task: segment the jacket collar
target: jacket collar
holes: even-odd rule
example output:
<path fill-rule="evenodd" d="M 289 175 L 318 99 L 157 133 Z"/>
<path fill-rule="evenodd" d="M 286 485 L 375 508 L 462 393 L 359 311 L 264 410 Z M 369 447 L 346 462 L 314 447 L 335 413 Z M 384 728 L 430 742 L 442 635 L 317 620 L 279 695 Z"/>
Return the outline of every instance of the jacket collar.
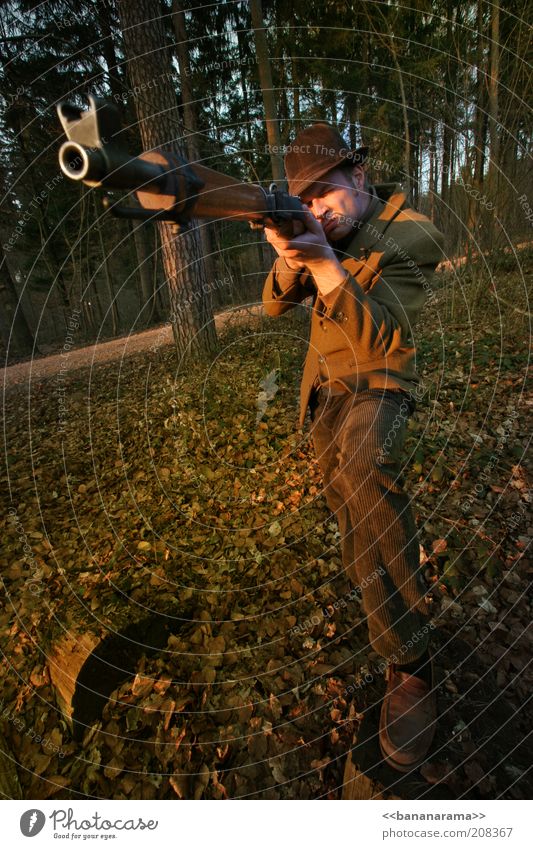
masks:
<path fill-rule="evenodd" d="M 345 249 L 343 253 L 349 256 L 359 257 L 360 253 L 368 251 L 382 238 L 383 234 L 389 225 L 407 204 L 406 194 L 399 183 L 386 183 L 373 186 L 375 194 L 371 199 L 367 215 L 365 215 L 361 223 L 354 234 L 353 238 Z"/>

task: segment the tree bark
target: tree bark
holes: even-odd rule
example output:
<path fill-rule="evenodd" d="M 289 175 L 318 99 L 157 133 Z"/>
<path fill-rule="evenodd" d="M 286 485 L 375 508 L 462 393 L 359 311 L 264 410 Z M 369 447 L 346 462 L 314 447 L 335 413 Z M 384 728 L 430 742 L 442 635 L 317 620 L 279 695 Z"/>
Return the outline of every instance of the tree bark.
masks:
<path fill-rule="evenodd" d="M 53 241 L 47 220 L 41 208 L 37 206 L 36 217 L 41 235 L 42 245 L 41 251 L 43 259 L 49 267 L 51 279 L 55 282 L 61 299 L 63 316 L 67 324 L 72 311 L 72 301 L 71 292 L 67 284 L 64 272 Z M 28 173 L 28 179 L 34 198 L 38 196 L 42 188 L 36 184 L 34 177 L 35 169 L 31 154 L 26 144 L 26 135 L 29 131 L 28 127 L 24 127 L 20 118 L 19 122 L 17 139 L 20 151 Z"/>
<path fill-rule="evenodd" d="M 401 97 L 403 123 L 404 125 L 404 160 L 405 178 L 404 183 L 407 195 L 409 193 L 411 186 L 410 161 L 410 129 L 407 104 L 402 71 L 398 61 L 396 51 L 393 40 L 393 36 L 391 34 L 390 39 L 392 57 L 397 71 Z"/>
<path fill-rule="evenodd" d="M 437 190 L 436 148 L 436 138 L 435 121 L 432 120 L 431 125 L 431 129 L 429 153 L 430 166 L 429 187 L 429 208 L 430 216 L 433 220 L 435 212 L 435 201 Z"/>
<path fill-rule="evenodd" d="M 291 77 L 293 97 L 293 113 L 295 122 L 300 122 L 300 96 L 299 65 L 294 53 L 291 57 Z"/>
<path fill-rule="evenodd" d="M 486 86 L 485 79 L 484 32 L 483 11 L 483 0 L 478 0 L 477 45 L 477 58 L 476 63 L 477 67 L 476 80 L 476 113 L 474 135 L 474 183 L 477 188 L 481 189 L 483 182 L 483 155 L 484 139 L 483 126 L 485 99 L 485 90 Z"/>
<path fill-rule="evenodd" d="M 281 143 L 275 97 L 273 87 L 266 35 L 264 24 L 261 0 L 251 0 L 250 4 L 253 29 L 254 33 L 259 75 L 263 98 L 267 136 L 269 147 L 273 181 L 284 181 L 284 173 L 283 158 L 280 153 L 275 153 L 274 150 L 280 150 Z"/>
<path fill-rule="evenodd" d="M 111 20 L 112 8 L 109 0 L 97 0 L 96 7 L 96 12 L 98 23 L 102 37 L 100 42 L 102 53 L 106 63 L 108 71 L 108 84 L 115 103 L 119 103 L 121 99 L 121 93 L 122 83 L 119 76 L 118 69 L 118 65 L 112 33 Z"/>
<path fill-rule="evenodd" d="M 499 163 L 499 131 L 498 127 L 499 113 L 499 99 L 498 95 L 499 79 L 499 61 L 500 19 L 500 5 L 499 0 L 494 0 L 492 7 L 491 28 L 490 71 L 489 93 L 490 137 L 490 169 L 496 176 Z"/>
<path fill-rule="evenodd" d="M 241 22 L 238 17 L 237 7 L 236 6 L 234 11 L 237 30 L 237 44 L 238 48 L 241 85 L 243 97 L 243 104 L 245 119 L 245 129 L 248 147 L 250 155 L 253 147 L 253 141 L 251 129 L 251 121 L 249 101 L 248 91 L 244 61 L 245 55 L 243 41 L 243 33 L 241 30 Z"/>
<path fill-rule="evenodd" d="M 113 336 L 117 336 L 119 331 L 120 321 L 116 297 L 113 290 L 108 260 L 103 238 L 100 217 L 101 213 L 98 207 L 95 195 L 93 194 L 95 210 L 95 225 L 98 235 L 100 249 L 102 258 L 100 266 L 102 270 L 109 302 L 109 310 L 111 317 Z"/>
<path fill-rule="evenodd" d="M 170 632 L 179 631 L 181 621 L 170 617 L 163 608 L 140 618 L 132 617 L 131 606 L 125 605 L 117 613 L 113 628 L 107 628 L 100 619 L 84 617 L 84 612 L 76 609 L 76 619 L 70 610 L 66 615 L 65 627 L 56 638 L 51 632 L 47 637 L 49 644 L 46 650 L 47 664 L 51 683 L 57 704 L 75 739 L 81 739 L 87 727 L 100 718 L 103 710 L 113 690 L 130 677 L 134 678 L 139 660 L 143 654 L 149 656 L 166 645 Z"/>
<path fill-rule="evenodd" d="M 191 72 L 185 16 L 182 0 L 173 0 L 172 9 L 172 18 L 176 40 L 176 49 L 180 78 L 183 113 L 185 122 L 187 150 L 190 159 L 194 162 L 198 162 L 201 158 L 199 146 L 197 112 L 193 89 L 190 80 Z M 206 272 L 208 279 L 215 281 L 216 275 L 213 258 L 213 250 L 209 224 L 204 221 L 199 229 Z"/>
<path fill-rule="evenodd" d="M 2 329 L 6 336 L 5 340 L 6 348 L 9 352 L 8 344 L 18 356 L 30 355 L 33 349 L 34 338 L 22 309 L 8 263 L 2 246 L 0 244 L 0 304 L 3 312 Z"/>
<path fill-rule="evenodd" d="M 177 138 L 180 132 L 176 97 L 172 82 L 172 67 L 161 16 L 161 8 L 158 0 L 136 0 L 135 4 L 126 0 L 119 0 L 118 5 L 129 77 L 133 90 L 138 86 L 143 95 L 135 98 L 135 103 L 143 147 L 146 151 L 164 147 L 183 157 L 184 152 Z M 216 347 L 216 335 L 208 283 L 201 251 L 199 234 L 196 228 L 183 233 L 176 239 L 174 225 L 158 221 L 164 270 L 169 289 L 173 334 L 178 355 L 182 357 L 194 354 L 210 354 Z"/>
<path fill-rule="evenodd" d="M 134 220 L 130 222 L 136 248 L 138 277 L 140 292 L 140 311 L 142 315 L 141 325 L 146 327 L 150 326 L 152 320 L 158 318 L 156 306 L 157 306 L 157 301 L 155 293 L 153 267 L 154 261 L 149 255 L 146 242 L 146 234 L 144 230 L 144 225 Z"/>

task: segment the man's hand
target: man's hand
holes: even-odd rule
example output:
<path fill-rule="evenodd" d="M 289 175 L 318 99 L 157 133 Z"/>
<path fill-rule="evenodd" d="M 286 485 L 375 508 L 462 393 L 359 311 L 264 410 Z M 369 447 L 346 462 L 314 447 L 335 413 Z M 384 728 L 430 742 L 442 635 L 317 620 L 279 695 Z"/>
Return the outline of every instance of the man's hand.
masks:
<path fill-rule="evenodd" d="M 291 238 L 281 235 L 275 228 L 265 228 L 265 234 L 266 238 L 280 256 L 285 259 L 289 267 L 297 269 L 305 265 L 309 268 L 313 261 L 334 257 L 333 251 L 320 224 L 304 204 L 305 221 L 294 219 L 292 224 L 297 235 Z"/>
<path fill-rule="evenodd" d="M 296 270 L 306 267 L 313 277 L 321 295 L 325 295 L 337 288 L 346 276 L 346 271 L 337 259 L 321 225 L 305 205 L 305 217 L 304 222 L 306 229 L 299 234 L 290 239 L 280 235 L 278 231 L 272 228 L 265 228 L 265 235 L 267 240 L 273 247 L 279 256 L 284 258 L 289 268 Z M 298 220 L 294 224 L 302 224 Z"/>

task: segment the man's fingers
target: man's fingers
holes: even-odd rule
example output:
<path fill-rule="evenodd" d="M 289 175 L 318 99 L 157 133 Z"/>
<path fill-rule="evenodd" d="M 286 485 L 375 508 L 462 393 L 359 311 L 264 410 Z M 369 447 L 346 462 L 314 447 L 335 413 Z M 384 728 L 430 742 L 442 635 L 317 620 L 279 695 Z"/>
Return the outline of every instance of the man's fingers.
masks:
<path fill-rule="evenodd" d="M 307 230 L 316 235 L 323 236 L 323 231 L 321 225 L 306 205 L 303 205 L 303 208 L 305 216 L 305 223 Z"/>
<path fill-rule="evenodd" d="M 302 235 L 306 231 L 306 226 L 303 221 L 297 219 L 293 219 L 292 223 L 293 227 L 293 232 L 294 236 Z"/>
<path fill-rule="evenodd" d="M 292 234 L 290 238 L 280 233 L 275 227 L 265 227 L 265 235 L 267 240 L 278 254 L 286 259 L 305 265 L 306 261 L 319 258 L 325 250 L 330 248 L 320 222 L 316 219 L 308 207 L 303 205 L 303 218 L 293 220 Z"/>
<path fill-rule="evenodd" d="M 285 250 L 289 246 L 290 242 L 285 238 L 280 236 L 279 232 L 273 228 L 264 228 L 265 237 L 269 243 L 273 245 L 277 249 L 281 250 Z"/>

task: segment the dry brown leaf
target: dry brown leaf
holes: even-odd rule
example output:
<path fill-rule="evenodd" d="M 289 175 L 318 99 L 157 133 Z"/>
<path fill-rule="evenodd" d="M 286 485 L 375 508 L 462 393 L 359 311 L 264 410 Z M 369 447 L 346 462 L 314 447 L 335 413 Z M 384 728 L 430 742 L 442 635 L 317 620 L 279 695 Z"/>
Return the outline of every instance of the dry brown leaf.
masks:
<path fill-rule="evenodd" d="M 180 800 L 189 798 L 189 776 L 184 774 L 179 774 L 170 776 L 169 781 L 170 785 Z"/>
<path fill-rule="evenodd" d="M 154 681 L 152 677 L 136 674 L 131 688 L 132 694 L 138 697 L 143 697 L 147 695 L 151 692 L 154 685 Z"/>
<path fill-rule="evenodd" d="M 164 694 L 172 682 L 172 678 L 169 676 L 163 676 L 158 680 L 153 683 L 153 689 L 156 693 L 160 694 Z"/>
<path fill-rule="evenodd" d="M 209 782 L 210 776 L 210 771 L 207 765 L 204 763 L 201 768 L 199 774 L 196 779 L 194 787 L 194 792 L 193 796 L 195 800 L 199 800 L 202 796 Z"/>
<path fill-rule="evenodd" d="M 118 756 L 114 756 L 106 765 L 104 769 L 104 774 L 106 778 L 113 779 L 117 777 L 124 769 L 124 763 L 122 759 Z"/>
<path fill-rule="evenodd" d="M 447 540 L 443 538 L 439 538 L 432 542 L 432 549 L 434 554 L 438 555 L 442 553 L 447 549 L 448 545 Z"/>

